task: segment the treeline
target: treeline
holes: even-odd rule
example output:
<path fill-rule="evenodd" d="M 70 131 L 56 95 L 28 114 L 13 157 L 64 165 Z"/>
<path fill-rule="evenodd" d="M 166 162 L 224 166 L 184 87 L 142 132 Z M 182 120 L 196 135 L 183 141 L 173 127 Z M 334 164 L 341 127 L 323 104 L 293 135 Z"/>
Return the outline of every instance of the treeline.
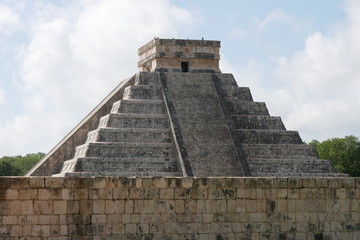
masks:
<path fill-rule="evenodd" d="M 360 177 L 360 143 L 359 138 L 352 135 L 342 138 L 333 138 L 320 142 L 316 140 L 312 140 L 309 144 L 313 145 L 316 149 L 320 158 L 323 159 L 330 160 L 338 172 L 346 173 L 353 177 Z"/>
<path fill-rule="evenodd" d="M 5 156 L 0 158 L 0 176 L 22 176 L 26 174 L 38 161 L 42 159 L 45 155 L 45 154 L 40 152 L 38 153 L 33 153 L 27 154 L 24 156 L 19 155 L 17 156 Z"/>

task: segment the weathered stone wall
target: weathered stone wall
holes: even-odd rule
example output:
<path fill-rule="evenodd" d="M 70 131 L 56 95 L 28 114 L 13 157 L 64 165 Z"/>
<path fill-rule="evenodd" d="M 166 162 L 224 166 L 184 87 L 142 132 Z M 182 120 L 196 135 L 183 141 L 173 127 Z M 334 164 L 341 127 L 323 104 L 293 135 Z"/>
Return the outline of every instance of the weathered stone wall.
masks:
<path fill-rule="evenodd" d="M 3 176 L 0 180 L 0 239 L 145 239 L 149 240 L 162 239 L 289 239 L 360 239 L 360 178 L 151 178 L 123 178 L 119 177 L 91 178 L 73 178 L 31 177 L 7 178 Z"/>
<path fill-rule="evenodd" d="M 140 71 L 155 71 L 178 72 L 182 72 L 181 63 L 183 61 L 188 63 L 190 73 L 191 72 L 220 72 L 219 65 L 220 56 L 219 52 L 220 48 L 220 41 L 198 40 L 170 39 L 154 39 L 143 46 L 138 50 L 139 58 L 138 66 Z"/>

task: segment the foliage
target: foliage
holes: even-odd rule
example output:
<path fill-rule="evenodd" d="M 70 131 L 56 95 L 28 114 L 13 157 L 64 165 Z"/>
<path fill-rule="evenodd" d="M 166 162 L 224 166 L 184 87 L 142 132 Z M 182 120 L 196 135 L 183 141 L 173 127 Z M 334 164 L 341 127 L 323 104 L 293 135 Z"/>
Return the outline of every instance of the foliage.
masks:
<path fill-rule="evenodd" d="M 38 152 L 40 153 L 33 153 L 27 154 L 24 156 L 19 155 L 17 156 L 5 156 L 0 158 L 0 176 L 21 176 L 25 174 L 41 159 L 45 156 L 45 155 L 46 154 Z"/>
<path fill-rule="evenodd" d="M 353 177 L 360 176 L 360 142 L 359 138 L 351 135 L 343 138 L 333 138 L 320 142 L 316 140 L 312 140 L 309 144 L 315 146 L 320 158 L 330 160 L 338 172 L 346 173 Z"/>

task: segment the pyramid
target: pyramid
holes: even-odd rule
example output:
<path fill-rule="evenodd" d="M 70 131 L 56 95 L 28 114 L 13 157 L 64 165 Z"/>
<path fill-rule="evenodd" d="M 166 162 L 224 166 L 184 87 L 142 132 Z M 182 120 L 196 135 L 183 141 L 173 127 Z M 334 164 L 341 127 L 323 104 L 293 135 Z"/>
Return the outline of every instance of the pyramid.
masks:
<path fill-rule="evenodd" d="M 346 176 L 337 172 L 328 160 L 321 160 L 312 146 L 303 143 L 297 131 L 287 131 L 280 117 L 270 115 L 264 102 L 254 102 L 249 87 L 239 87 L 232 74 L 221 73 L 219 67 L 220 53 L 220 41 L 198 40 L 164 39 L 155 38 L 139 49 L 139 72 L 132 77 L 123 81 L 41 161 L 26 175 L 31 176 L 189 176 L 203 177 L 216 176 L 290 176 L 294 177 L 333 176 Z"/>

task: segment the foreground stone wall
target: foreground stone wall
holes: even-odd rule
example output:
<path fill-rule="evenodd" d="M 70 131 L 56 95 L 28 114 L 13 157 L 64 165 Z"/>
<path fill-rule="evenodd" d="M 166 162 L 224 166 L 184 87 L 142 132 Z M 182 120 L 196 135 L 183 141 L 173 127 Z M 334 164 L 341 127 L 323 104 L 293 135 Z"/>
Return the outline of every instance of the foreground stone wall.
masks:
<path fill-rule="evenodd" d="M 212 239 L 216 240 L 229 239 L 360 239 L 360 178 L 182 178 L 124 178 L 120 177 L 78 178 L 25 177 L 13 178 L 1 177 L 0 182 L 0 239 L 144 239 L 148 240 L 163 239 Z"/>

